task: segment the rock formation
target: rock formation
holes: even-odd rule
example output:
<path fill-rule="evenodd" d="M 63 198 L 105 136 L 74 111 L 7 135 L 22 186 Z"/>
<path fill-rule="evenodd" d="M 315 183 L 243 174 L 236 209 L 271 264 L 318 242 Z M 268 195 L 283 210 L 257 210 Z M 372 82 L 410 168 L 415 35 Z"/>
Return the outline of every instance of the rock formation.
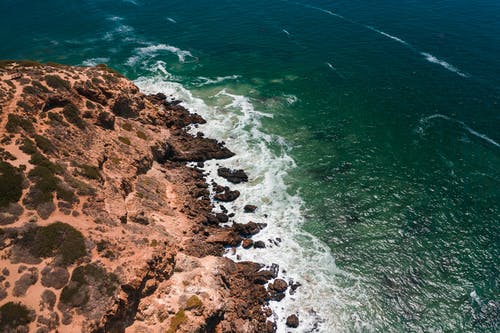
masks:
<path fill-rule="evenodd" d="M 219 223 L 228 222 L 228 215 L 212 213 L 209 188 L 200 169 L 188 167 L 186 163 L 226 158 L 234 155 L 223 144 L 202 135 L 193 136 L 184 129 L 187 125 L 206 122 L 201 116 L 189 112 L 176 102 L 169 102 L 163 94 L 146 96 L 131 82 L 106 66 L 88 67 L 72 67 L 61 65 L 2 61 L 0 68 L 0 268 L 0 328 L 4 332 L 274 332 L 275 325 L 270 318 L 269 300 L 287 289 L 286 282 L 279 280 L 266 289 L 267 282 L 276 277 L 275 272 L 262 270 L 263 265 L 250 262 L 236 263 L 222 256 L 226 247 L 236 247 L 245 239 L 245 248 L 253 245 L 249 238 L 264 227 L 256 223 L 240 224 L 222 228 Z M 221 170 L 229 180 L 234 182 L 247 181 L 244 171 Z M 237 200 L 238 192 L 225 188 L 216 198 L 221 201 Z"/>

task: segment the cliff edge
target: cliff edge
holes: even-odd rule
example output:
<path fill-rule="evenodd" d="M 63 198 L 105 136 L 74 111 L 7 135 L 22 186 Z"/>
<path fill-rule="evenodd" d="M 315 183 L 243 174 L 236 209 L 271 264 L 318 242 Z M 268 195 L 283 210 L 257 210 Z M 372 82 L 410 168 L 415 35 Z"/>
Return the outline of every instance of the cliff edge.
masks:
<path fill-rule="evenodd" d="M 239 194 L 227 188 L 219 188 L 212 194 L 201 169 L 186 164 L 234 156 L 221 142 L 187 133 L 186 127 L 206 122 L 201 116 L 189 112 L 178 103 L 162 94 L 144 95 L 133 83 L 104 65 L 93 67 L 78 67 L 30 62 L 2 61 L 0 68 L 0 332 L 275 332 L 268 303 L 270 299 L 282 299 L 287 283 L 278 279 L 268 284 L 276 275 L 276 271 L 266 269 L 260 264 L 249 262 L 236 263 L 222 256 L 226 248 L 252 244 L 250 237 L 266 226 L 251 222 L 247 224 L 229 223 L 226 213 L 213 213 L 212 200 L 227 201 L 236 200 Z M 244 171 L 221 170 L 240 181 L 246 181 Z"/>

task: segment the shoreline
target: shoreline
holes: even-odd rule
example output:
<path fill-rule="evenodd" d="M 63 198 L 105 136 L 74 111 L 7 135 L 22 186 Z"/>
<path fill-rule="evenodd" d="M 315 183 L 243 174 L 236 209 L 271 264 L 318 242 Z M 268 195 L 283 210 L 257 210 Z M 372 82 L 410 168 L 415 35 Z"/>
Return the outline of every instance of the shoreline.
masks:
<path fill-rule="evenodd" d="M 200 115 L 191 114 L 176 101 L 168 100 L 164 94 L 143 95 L 134 84 L 105 66 L 83 67 L 29 63 L 18 65 L 3 63 L 0 72 L 2 90 L 2 134 L 10 139 L 3 140 L 5 150 L 14 157 L 13 166 L 27 165 L 27 175 L 20 168 L 26 183 L 21 197 L 4 207 L 22 206 L 21 215 L 2 207 L 2 224 L 1 249 L 11 268 L 1 284 L 7 296 L 0 300 L 0 307 L 10 301 L 23 301 L 36 312 L 29 315 L 31 332 L 37 327 L 50 331 L 56 328 L 63 332 L 81 328 L 86 332 L 110 332 L 171 330 L 181 332 L 189 332 L 199 329 L 227 332 L 275 332 L 276 324 L 267 318 L 273 314 L 268 305 L 270 300 L 282 299 L 287 289 L 297 288 L 278 278 L 277 271 L 263 269 L 264 265 L 251 262 L 236 262 L 222 256 L 228 247 L 236 247 L 245 242 L 245 247 L 263 245 L 249 240 L 265 226 L 255 223 L 220 226 L 231 219 L 231 211 L 213 213 L 212 194 L 222 203 L 236 201 L 239 194 L 228 187 L 207 184 L 202 170 L 186 166 L 191 162 L 202 166 L 204 161 L 230 157 L 235 155 L 217 141 L 205 138 L 201 132 L 194 137 L 186 131 L 186 127 L 205 123 Z M 33 255 L 29 244 L 21 244 L 12 235 L 21 233 L 28 234 L 62 220 L 81 232 L 86 241 L 85 254 L 69 265 L 61 264 L 59 249 L 38 258 L 25 258 Z M 36 152 L 63 169 L 53 174 L 62 184 L 70 176 L 96 189 L 93 194 L 80 194 L 68 201 L 61 200 L 58 188 L 51 192 L 51 205 L 46 201 L 38 206 L 27 200 L 40 179 L 28 175 L 37 165 L 32 163 L 33 157 L 19 149 L 25 137 L 36 141 Z M 60 294 L 76 283 L 75 267 L 87 268 L 91 265 L 98 266 L 106 278 L 119 280 L 107 288 L 113 292 L 102 300 L 102 290 L 82 284 L 76 290 L 86 289 L 86 302 L 73 298 L 61 305 Z M 67 278 L 49 291 L 57 297 L 57 307 L 46 304 L 40 308 L 32 290 L 42 297 L 42 289 L 48 285 L 44 278 L 56 270 Z M 28 261 L 31 268 L 31 281 L 20 296 L 11 297 L 12 290 L 22 278 L 19 266 Z M 7 122 L 7 113 L 37 120 L 27 130 L 21 121 L 9 134 L 3 130 Z M 66 109 L 69 104 L 85 110 L 70 118 Z M 41 133 L 52 148 L 44 150 L 36 139 Z M 54 114 L 61 114 L 66 128 L 60 128 L 62 124 Z M 82 279 L 89 284 L 96 278 L 87 275 Z M 60 76 L 52 86 L 48 76 Z M 236 172 L 240 180 L 244 180 L 244 172 Z M 30 94 L 26 86 L 39 90 Z M 18 255 L 12 264 L 12 250 Z M 209 188 L 214 188 L 219 193 L 211 194 Z M 12 98 L 16 103 L 5 103 Z"/>

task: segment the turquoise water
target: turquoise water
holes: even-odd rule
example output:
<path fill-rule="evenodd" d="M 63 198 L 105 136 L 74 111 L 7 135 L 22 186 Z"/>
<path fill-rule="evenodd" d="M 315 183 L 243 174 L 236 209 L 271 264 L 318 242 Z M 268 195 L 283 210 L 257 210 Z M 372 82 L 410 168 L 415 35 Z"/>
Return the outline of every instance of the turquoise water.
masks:
<path fill-rule="evenodd" d="M 499 329 L 500 307 L 499 276 L 500 258 L 500 3 L 492 0 L 466 1 L 213 1 L 14 1 L 4 0 L 0 2 L 0 58 L 31 59 L 75 64 L 107 63 L 138 82 L 141 87 L 163 88 L 185 97 L 192 93 L 194 105 L 204 105 L 221 123 L 227 120 L 227 127 L 213 127 L 213 134 L 249 147 L 250 151 L 271 152 L 264 156 L 274 163 L 259 167 L 245 160 L 256 179 L 254 189 L 286 190 L 278 185 L 286 184 L 288 197 L 271 196 L 265 204 L 294 218 L 281 227 L 276 219 L 281 238 L 295 239 L 314 276 L 301 275 L 293 257 L 280 264 L 301 280 L 310 280 L 312 300 L 296 299 L 306 305 L 287 305 L 318 324 L 304 325 L 303 330 L 326 332 L 493 332 Z M 285 213 L 294 205 L 301 207 L 298 216 Z M 274 173 L 278 180 L 265 183 L 268 175 Z M 320 248 L 321 260 L 314 261 L 316 247 Z M 254 253 L 264 259 L 273 254 Z M 167 86 L 166 80 L 180 85 Z M 257 117 L 256 110 L 266 115 Z"/>

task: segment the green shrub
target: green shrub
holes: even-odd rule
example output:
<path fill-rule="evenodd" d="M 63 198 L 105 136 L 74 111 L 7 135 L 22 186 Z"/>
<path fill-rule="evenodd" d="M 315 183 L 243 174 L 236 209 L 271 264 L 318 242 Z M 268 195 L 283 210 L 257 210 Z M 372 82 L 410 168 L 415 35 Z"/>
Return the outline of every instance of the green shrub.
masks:
<path fill-rule="evenodd" d="M 108 273 L 104 268 L 93 263 L 75 268 L 72 274 L 70 283 L 61 291 L 60 302 L 74 306 L 81 306 L 87 304 L 89 297 L 89 285 L 97 289 L 103 295 L 112 296 L 118 287 L 119 281 L 116 275 L 112 273 Z M 85 293 L 85 296 L 83 300 L 79 297 L 74 297 L 81 292 Z"/>
<path fill-rule="evenodd" d="M 132 124 L 131 124 L 127 122 L 126 122 L 122 124 L 122 128 L 127 131 L 131 131 L 132 129 Z"/>
<path fill-rule="evenodd" d="M 30 105 L 23 101 L 18 101 L 16 104 L 24 113 L 29 114 L 33 113 L 34 111 L 31 105 Z"/>
<path fill-rule="evenodd" d="M 141 131 L 137 131 L 136 133 L 138 138 L 145 140 L 148 140 L 148 136 L 143 132 Z"/>
<path fill-rule="evenodd" d="M 130 145 L 131 143 L 130 139 L 126 137 L 119 136 L 118 139 L 121 142 L 127 145 Z"/>
<path fill-rule="evenodd" d="M 202 306 L 202 301 L 195 295 L 193 295 L 187 300 L 185 309 L 188 310 L 199 308 Z"/>
<path fill-rule="evenodd" d="M 34 128 L 33 123 L 29 120 L 21 117 L 21 116 L 13 114 L 9 114 L 8 116 L 8 120 L 6 126 L 7 131 L 11 133 L 15 133 L 19 127 L 23 129 L 27 132 L 32 133 L 34 132 Z"/>
<path fill-rule="evenodd" d="M 15 328 L 29 324 L 32 320 L 31 316 L 30 311 L 26 306 L 20 303 L 8 302 L 0 307 L 0 329 L 5 329 L 6 332 L 8 328 Z"/>
<path fill-rule="evenodd" d="M 74 191 L 65 188 L 59 185 L 58 184 L 56 191 L 58 200 L 59 199 L 65 201 L 72 204 L 78 201 L 78 199 L 74 192 Z"/>
<path fill-rule="evenodd" d="M 23 137 L 21 145 L 19 146 L 20 150 L 29 155 L 35 154 L 37 150 L 36 149 L 34 142 L 29 139 L 30 138 L 24 137 Z"/>
<path fill-rule="evenodd" d="M 84 195 L 88 196 L 95 195 L 96 191 L 97 190 L 86 183 L 74 178 L 66 175 L 65 180 L 70 186 L 76 190 L 78 195 Z"/>
<path fill-rule="evenodd" d="M 40 92 L 33 86 L 25 86 L 23 89 L 23 93 L 31 95 L 36 95 Z"/>
<path fill-rule="evenodd" d="M 0 161 L 0 207 L 4 207 L 12 203 L 18 202 L 22 195 L 22 187 L 23 177 L 18 169 L 6 162 Z"/>
<path fill-rule="evenodd" d="M 48 112 L 48 118 L 52 121 L 58 122 L 61 123 L 65 123 L 62 117 L 59 113 L 52 112 Z"/>
<path fill-rule="evenodd" d="M 38 227 L 34 230 L 28 231 L 23 235 L 23 245 L 28 248 L 34 257 L 43 258 L 60 256 L 62 265 L 68 265 L 72 264 L 78 259 L 86 255 L 85 240 L 82 234 L 77 230 L 68 224 L 60 222 L 56 222 L 44 227 Z"/>
<path fill-rule="evenodd" d="M 36 152 L 32 154 L 29 162 L 34 165 L 44 167 L 48 169 L 54 173 L 62 173 L 62 168 L 58 165 L 52 162 L 44 156 L 38 152 Z"/>
<path fill-rule="evenodd" d="M 87 105 L 85 106 L 89 109 L 95 109 L 95 106 L 91 101 L 87 100 L 85 105 Z"/>
<path fill-rule="evenodd" d="M 171 320 L 169 330 L 168 328 L 167 333 L 173 333 L 177 332 L 178 329 L 181 324 L 187 321 L 187 318 L 186 318 L 184 309 L 180 309 Z"/>
<path fill-rule="evenodd" d="M 45 93 L 49 92 L 49 89 L 48 89 L 38 81 L 32 81 L 32 85 L 40 92 L 45 92 Z"/>
<path fill-rule="evenodd" d="M 70 90 L 70 86 L 69 82 L 63 79 L 57 75 L 45 75 L 44 79 L 48 86 L 53 87 L 51 88 L 57 89 Z"/>
<path fill-rule="evenodd" d="M 51 142 L 46 138 L 40 135 L 35 135 L 34 138 L 37 146 L 45 153 L 49 154 L 54 152 L 55 150 L 55 148 Z"/>
<path fill-rule="evenodd" d="M 81 129 L 85 128 L 85 123 L 80 116 L 80 112 L 76 106 L 71 103 L 66 105 L 63 109 L 63 114 L 67 121 L 73 124 L 79 128 Z"/>
<path fill-rule="evenodd" d="M 102 180 L 102 177 L 98 168 L 98 167 L 93 166 L 84 164 L 81 164 L 77 165 L 80 170 L 79 174 L 87 178 L 97 180 Z"/>

